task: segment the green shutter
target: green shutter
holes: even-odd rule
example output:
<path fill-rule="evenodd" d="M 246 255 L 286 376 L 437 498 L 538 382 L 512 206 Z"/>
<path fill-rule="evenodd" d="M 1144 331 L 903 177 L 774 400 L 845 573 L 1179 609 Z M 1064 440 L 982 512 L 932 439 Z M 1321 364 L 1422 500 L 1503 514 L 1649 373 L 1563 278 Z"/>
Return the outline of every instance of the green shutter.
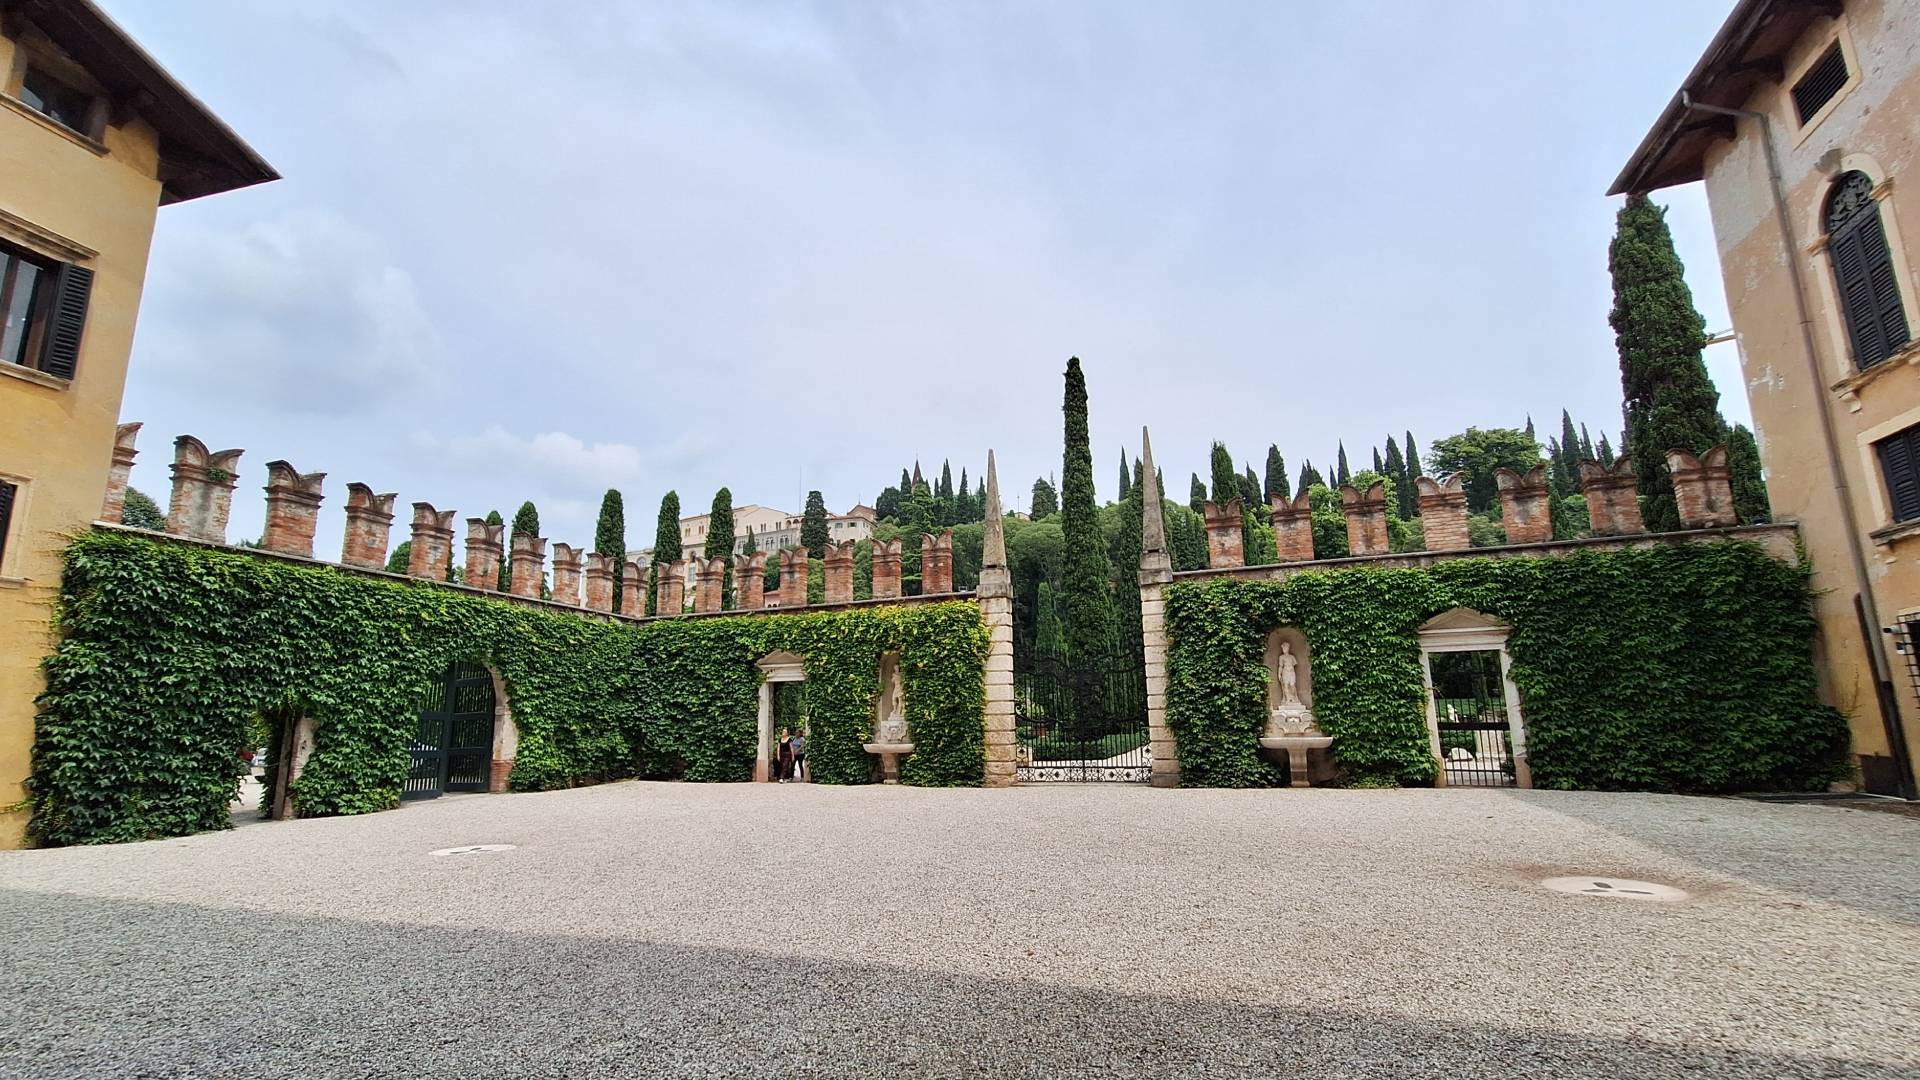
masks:
<path fill-rule="evenodd" d="M 56 275 L 52 300 L 48 310 L 48 323 L 40 366 L 44 373 L 71 380 L 75 375 L 79 350 L 85 325 L 94 271 L 74 264 L 63 264 Z"/>

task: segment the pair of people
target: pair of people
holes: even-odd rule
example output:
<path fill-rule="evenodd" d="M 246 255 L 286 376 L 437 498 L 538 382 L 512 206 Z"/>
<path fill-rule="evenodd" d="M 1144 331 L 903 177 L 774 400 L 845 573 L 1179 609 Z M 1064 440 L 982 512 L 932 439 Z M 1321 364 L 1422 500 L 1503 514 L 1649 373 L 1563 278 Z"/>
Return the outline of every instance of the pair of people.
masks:
<path fill-rule="evenodd" d="M 797 779 L 810 780 L 805 758 L 806 736 L 802 733 L 790 733 L 789 729 L 783 727 L 779 732 L 778 755 L 776 766 L 778 783 L 787 783 Z"/>

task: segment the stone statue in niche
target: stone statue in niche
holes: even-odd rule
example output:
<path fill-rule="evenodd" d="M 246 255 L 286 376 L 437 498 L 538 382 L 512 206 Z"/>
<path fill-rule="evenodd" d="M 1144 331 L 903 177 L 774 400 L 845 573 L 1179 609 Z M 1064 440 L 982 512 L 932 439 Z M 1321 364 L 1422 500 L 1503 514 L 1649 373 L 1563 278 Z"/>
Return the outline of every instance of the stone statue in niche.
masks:
<path fill-rule="evenodd" d="M 1298 693 L 1298 660 L 1291 654 L 1291 642 L 1282 642 L 1280 646 L 1281 654 L 1278 661 L 1278 668 L 1282 693 L 1281 704 L 1299 704 L 1301 700 Z"/>
<path fill-rule="evenodd" d="M 1320 734 L 1314 714 L 1301 694 L 1302 662 L 1292 651 L 1292 642 L 1282 640 L 1279 644 L 1279 651 L 1275 661 L 1275 676 L 1279 691 L 1278 700 L 1271 711 L 1267 734 L 1271 738 L 1294 736 L 1316 736 Z"/>
<path fill-rule="evenodd" d="M 875 732 L 875 742 L 881 744 L 903 744 L 909 742 L 910 733 L 904 715 L 904 704 L 901 682 L 897 670 L 886 672 L 890 677 L 885 688 L 885 706 L 882 719 Z"/>

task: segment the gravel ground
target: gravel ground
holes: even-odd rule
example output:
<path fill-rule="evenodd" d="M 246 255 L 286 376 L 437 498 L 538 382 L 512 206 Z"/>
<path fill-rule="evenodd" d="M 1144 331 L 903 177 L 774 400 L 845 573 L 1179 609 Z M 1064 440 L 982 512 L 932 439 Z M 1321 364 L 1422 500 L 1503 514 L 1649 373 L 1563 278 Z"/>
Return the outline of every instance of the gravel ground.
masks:
<path fill-rule="evenodd" d="M 1159 791 L 1120 785 L 980 791 L 632 783 L 536 795 L 451 797 L 369 817 L 275 823 L 197 837 L 107 848 L 0 853 L 0 1076 L 162 1077 L 1013 1076 L 1920 1077 L 1920 821 L 1881 813 L 1676 797 L 1499 791 Z M 1672 883 L 1693 893 L 1678 905 L 1549 893 L 1535 882 L 1559 874 L 1610 874 Z M 433 849 L 511 843 L 513 851 L 434 857 Z"/>

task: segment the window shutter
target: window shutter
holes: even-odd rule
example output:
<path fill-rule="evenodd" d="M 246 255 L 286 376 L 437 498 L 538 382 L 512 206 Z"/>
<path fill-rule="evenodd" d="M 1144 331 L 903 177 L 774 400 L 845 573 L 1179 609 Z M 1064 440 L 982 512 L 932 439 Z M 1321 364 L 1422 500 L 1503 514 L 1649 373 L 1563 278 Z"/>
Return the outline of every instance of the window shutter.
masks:
<path fill-rule="evenodd" d="M 1865 369 L 1888 355 L 1880 332 L 1861 231 L 1854 227 L 1831 237 L 1829 249 L 1844 317 L 1853 347 L 1856 367 Z"/>
<path fill-rule="evenodd" d="M 1880 357 L 1889 356 L 1907 344 L 1911 338 L 1897 281 L 1897 273 L 1877 205 L 1873 214 L 1862 223 L 1858 231 L 1863 251 L 1866 275 L 1870 284 L 1871 302 L 1884 350 Z"/>
<path fill-rule="evenodd" d="M 1899 522 L 1920 518 L 1920 428 L 1913 428 L 1884 440 L 1878 444 L 1883 472 L 1889 495 L 1892 519 Z"/>
<path fill-rule="evenodd" d="M 0 482 L 0 566 L 4 566 L 4 561 L 8 538 L 10 533 L 13 507 L 17 490 L 17 486 L 6 482 Z"/>
<path fill-rule="evenodd" d="M 60 378 L 73 379 L 76 370 L 79 349 L 85 325 L 94 271 L 74 264 L 62 264 L 54 282 L 54 293 L 48 311 L 48 324 L 40 367 L 43 372 Z"/>

